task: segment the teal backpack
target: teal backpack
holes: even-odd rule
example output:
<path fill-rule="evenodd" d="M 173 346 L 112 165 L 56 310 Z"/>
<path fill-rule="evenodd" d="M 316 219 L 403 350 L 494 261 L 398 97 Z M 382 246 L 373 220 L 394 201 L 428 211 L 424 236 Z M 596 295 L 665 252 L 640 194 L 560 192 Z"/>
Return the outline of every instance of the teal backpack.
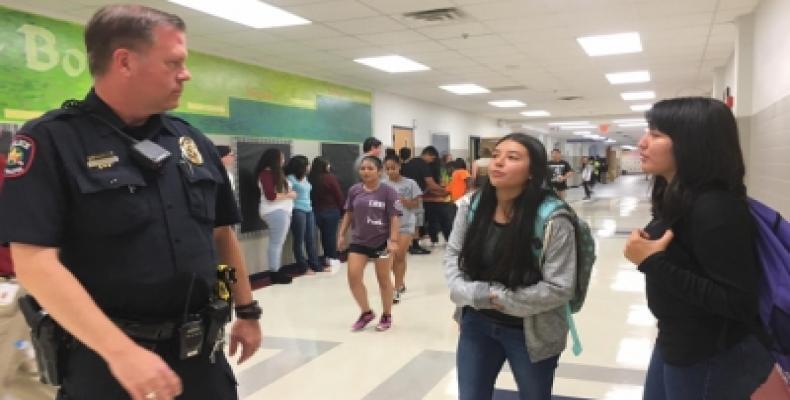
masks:
<path fill-rule="evenodd" d="M 592 273 L 592 269 L 596 259 L 594 237 L 588 224 L 584 220 L 580 219 L 572 208 L 562 200 L 553 196 L 548 196 L 539 206 L 534 230 L 536 238 L 542 238 L 540 247 L 532 244 L 533 253 L 541 266 L 544 260 L 543 249 L 547 248 L 547 241 L 552 238 L 546 236 L 546 228 L 549 222 L 549 217 L 561 208 L 569 212 L 559 216 L 568 218 L 574 226 L 577 258 L 576 284 L 573 296 L 565 308 L 569 329 L 573 342 L 573 353 L 578 356 L 582 351 L 582 345 L 573 319 L 572 314 L 579 312 L 582 307 L 586 297 Z M 468 222 L 472 220 L 479 201 L 479 196 L 475 193 L 471 199 L 471 203 L 467 217 Z"/>

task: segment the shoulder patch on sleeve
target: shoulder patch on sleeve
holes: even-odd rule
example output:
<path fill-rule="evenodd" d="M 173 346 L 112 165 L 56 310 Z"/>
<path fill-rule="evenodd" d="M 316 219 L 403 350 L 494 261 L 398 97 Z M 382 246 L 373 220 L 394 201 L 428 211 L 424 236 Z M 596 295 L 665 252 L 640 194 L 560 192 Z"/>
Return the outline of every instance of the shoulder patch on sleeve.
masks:
<path fill-rule="evenodd" d="M 36 148 L 35 141 L 29 136 L 22 134 L 18 134 L 12 139 L 5 169 L 5 178 L 12 178 L 20 177 L 26 174 L 34 160 Z"/>

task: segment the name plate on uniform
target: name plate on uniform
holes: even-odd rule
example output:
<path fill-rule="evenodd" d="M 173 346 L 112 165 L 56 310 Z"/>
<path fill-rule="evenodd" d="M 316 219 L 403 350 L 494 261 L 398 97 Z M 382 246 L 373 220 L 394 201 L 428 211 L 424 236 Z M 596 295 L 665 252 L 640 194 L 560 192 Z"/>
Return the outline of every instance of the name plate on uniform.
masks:
<path fill-rule="evenodd" d="M 89 155 L 87 159 L 87 164 L 88 168 L 95 169 L 103 169 L 111 167 L 119 161 L 119 158 L 111 151 L 100 153 L 100 154 Z"/>

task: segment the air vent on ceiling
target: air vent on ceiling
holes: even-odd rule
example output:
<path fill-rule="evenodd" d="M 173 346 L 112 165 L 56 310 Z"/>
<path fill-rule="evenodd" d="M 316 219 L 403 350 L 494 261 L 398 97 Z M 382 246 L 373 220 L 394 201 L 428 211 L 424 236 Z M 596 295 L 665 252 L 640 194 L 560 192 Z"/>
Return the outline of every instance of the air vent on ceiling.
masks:
<path fill-rule="evenodd" d="M 522 85 L 514 85 L 512 86 L 507 86 L 495 87 L 489 88 L 491 92 L 502 92 L 515 91 L 526 90 L 527 88 L 526 86 Z"/>
<path fill-rule="evenodd" d="M 563 97 L 559 97 L 558 100 L 565 101 L 570 101 L 581 100 L 584 98 L 581 96 L 561 96 Z"/>
<path fill-rule="evenodd" d="M 403 16 L 408 19 L 413 19 L 428 22 L 440 22 L 453 21 L 461 19 L 465 16 L 462 11 L 455 7 L 444 8 L 419 11 L 404 13 Z"/>

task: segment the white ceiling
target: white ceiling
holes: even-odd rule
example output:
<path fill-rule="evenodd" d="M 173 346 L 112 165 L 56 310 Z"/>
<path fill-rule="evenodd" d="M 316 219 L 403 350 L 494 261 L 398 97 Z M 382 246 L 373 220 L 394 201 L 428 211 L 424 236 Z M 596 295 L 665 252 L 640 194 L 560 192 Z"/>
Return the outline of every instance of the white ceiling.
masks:
<path fill-rule="evenodd" d="M 654 90 L 659 98 L 710 94 L 713 69 L 726 64 L 733 52 L 736 33 L 733 21 L 735 17 L 751 12 L 760 0 L 271 0 L 267 2 L 313 21 L 311 25 L 257 30 L 210 16 L 161 0 L 144 0 L 136 2 L 179 14 L 187 23 L 191 49 L 364 89 L 385 91 L 507 121 L 519 121 L 545 128 L 547 120 L 582 119 L 602 122 L 612 117 L 638 116 L 618 94 L 632 90 Z M 84 24 L 98 6 L 118 2 L 114 0 L 0 0 L 1 5 Z M 643 53 L 591 58 L 585 54 L 575 39 L 580 36 L 614 33 L 636 31 L 642 35 Z M 428 65 L 432 70 L 403 74 L 389 74 L 355 63 L 354 58 L 398 54 Z M 403 18 L 402 13 L 457 6 L 465 15 L 462 21 L 429 23 Z M 499 91 L 484 95 L 458 96 L 439 89 L 440 84 L 475 82 L 486 87 L 525 86 L 523 90 Z M 500 109 L 487 105 L 488 100 L 517 99 L 528 103 L 527 109 L 543 109 L 552 113 L 552 117 L 534 120 L 518 115 L 524 109 Z M 649 69 L 653 80 L 648 84 L 609 85 L 604 73 Z M 561 101 L 560 96 L 582 96 L 583 100 Z"/>

